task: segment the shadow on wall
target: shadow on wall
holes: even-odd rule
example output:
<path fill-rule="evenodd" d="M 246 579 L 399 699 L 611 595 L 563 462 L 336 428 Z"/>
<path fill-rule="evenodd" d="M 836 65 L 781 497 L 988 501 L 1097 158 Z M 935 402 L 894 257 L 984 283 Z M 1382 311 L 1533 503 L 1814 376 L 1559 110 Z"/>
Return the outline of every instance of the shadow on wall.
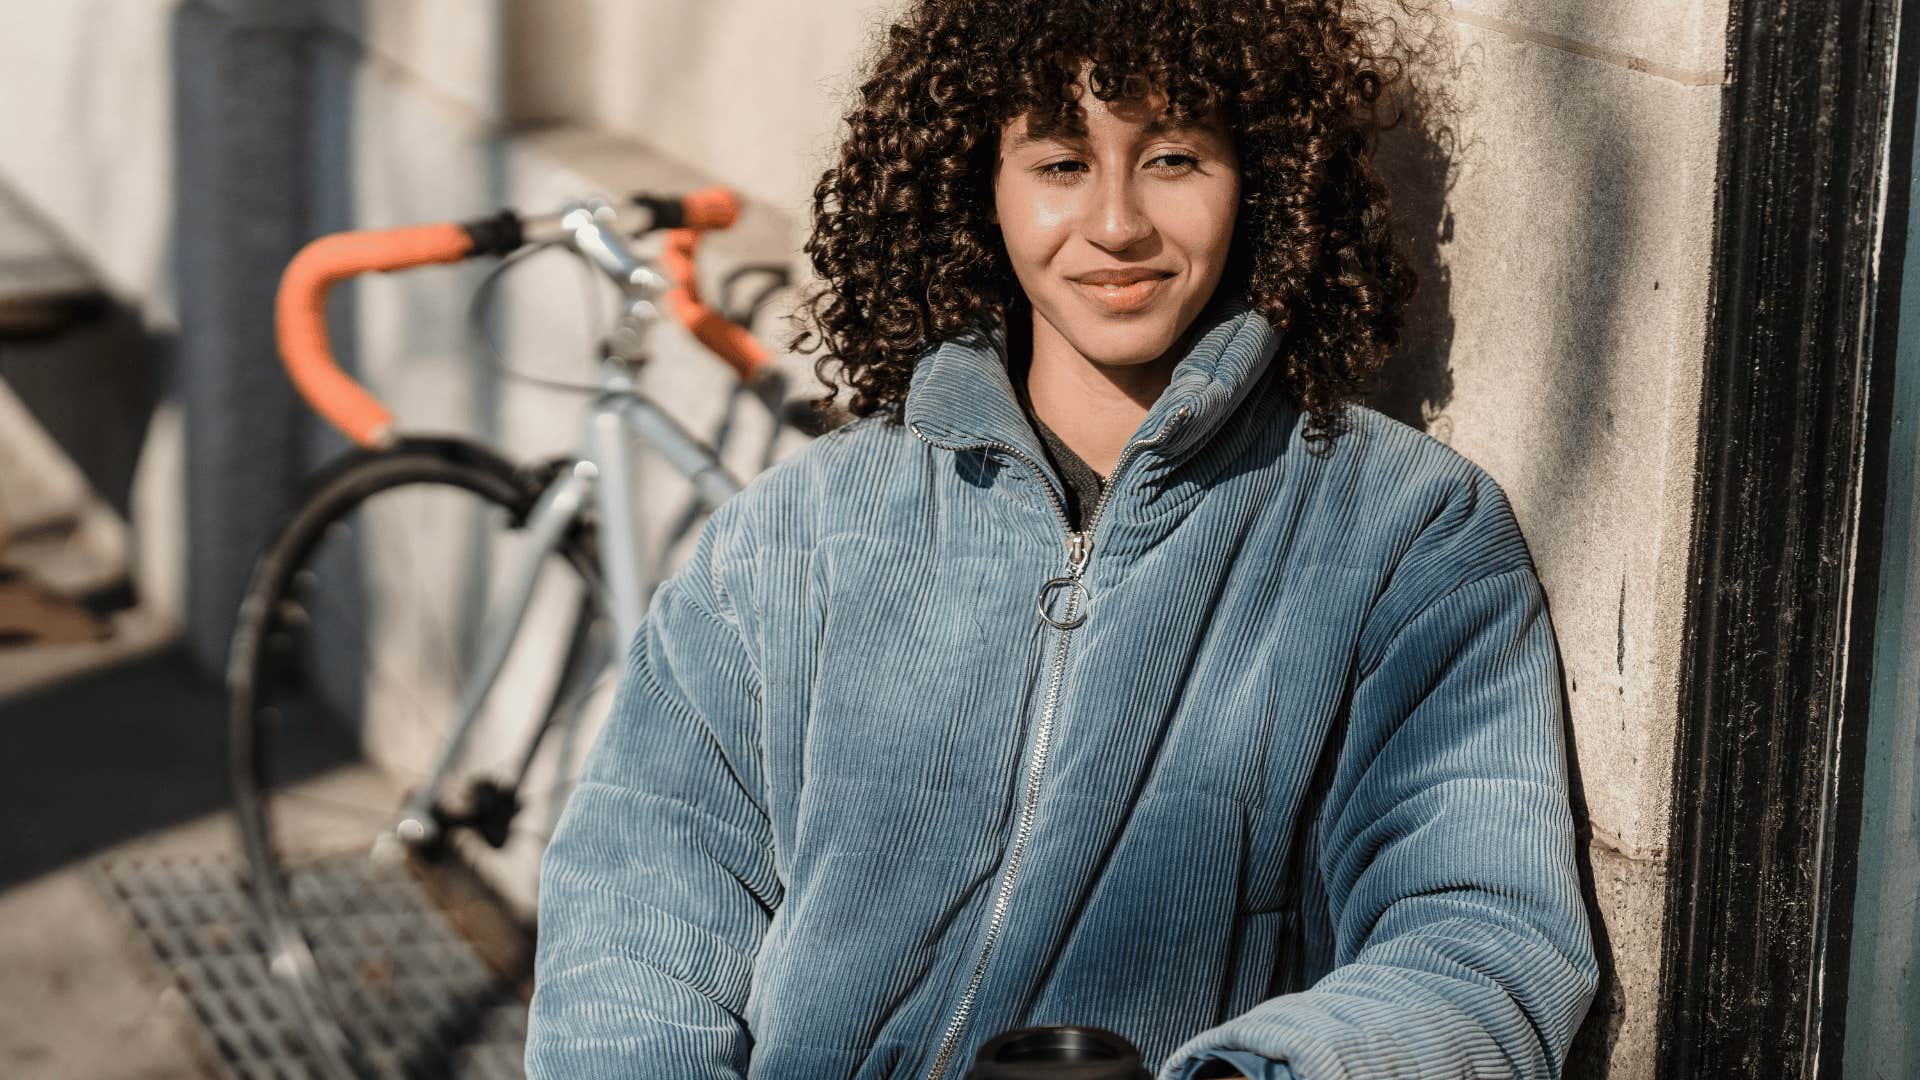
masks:
<path fill-rule="evenodd" d="M 1382 136 L 1375 160 L 1388 186 L 1405 253 L 1418 277 L 1400 347 L 1389 360 L 1380 385 L 1366 404 L 1420 430 L 1427 430 L 1451 400 L 1454 387 L 1450 362 L 1454 331 L 1451 272 L 1443 257 L 1443 248 L 1453 240 L 1453 216 L 1447 201 L 1458 166 L 1457 132 L 1448 100 L 1436 93 L 1414 96 L 1404 107 L 1400 124 Z"/>

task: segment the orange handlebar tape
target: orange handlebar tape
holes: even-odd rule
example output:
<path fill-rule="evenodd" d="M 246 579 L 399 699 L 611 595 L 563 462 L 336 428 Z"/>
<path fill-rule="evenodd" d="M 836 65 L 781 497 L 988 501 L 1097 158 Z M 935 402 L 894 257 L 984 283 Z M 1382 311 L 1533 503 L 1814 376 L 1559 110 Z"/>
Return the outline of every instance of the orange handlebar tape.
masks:
<path fill-rule="evenodd" d="M 669 230 L 665 235 L 662 262 L 675 287 L 664 297 L 667 308 L 696 338 L 731 366 L 742 379 L 749 379 L 771 359 L 766 347 L 744 327 L 730 321 L 700 301 L 696 286 L 693 261 L 700 234 L 695 228 Z"/>
<path fill-rule="evenodd" d="M 683 227 L 698 230 L 713 230 L 730 228 L 736 221 L 741 207 L 739 197 L 729 189 L 718 185 L 688 193 L 681 198 L 684 214 Z"/>
<path fill-rule="evenodd" d="M 282 359 L 293 383 L 315 411 L 358 444 L 372 449 L 387 439 L 393 414 L 340 368 L 334 356 L 326 326 L 325 307 L 329 291 L 335 283 L 365 273 L 460 261 L 472 250 L 472 239 L 464 227 L 449 223 L 384 230 L 340 233 L 313 240 L 295 256 L 282 276 L 276 299 L 276 332 Z"/>

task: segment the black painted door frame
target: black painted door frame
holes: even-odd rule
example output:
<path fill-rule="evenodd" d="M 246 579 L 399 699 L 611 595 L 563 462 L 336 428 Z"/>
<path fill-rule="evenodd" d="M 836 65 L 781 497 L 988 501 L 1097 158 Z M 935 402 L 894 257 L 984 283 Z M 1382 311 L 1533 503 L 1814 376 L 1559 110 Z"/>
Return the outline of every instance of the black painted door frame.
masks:
<path fill-rule="evenodd" d="M 1676 742 L 1671 842 L 1660 990 L 1659 1077 L 1840 1078 L 1863 741 L 1879 568 L 1887 434 L 1914 118 L 1919 10 L 1900 26 L 1898 0 L 1731 0 L 1693 529 Z"/>

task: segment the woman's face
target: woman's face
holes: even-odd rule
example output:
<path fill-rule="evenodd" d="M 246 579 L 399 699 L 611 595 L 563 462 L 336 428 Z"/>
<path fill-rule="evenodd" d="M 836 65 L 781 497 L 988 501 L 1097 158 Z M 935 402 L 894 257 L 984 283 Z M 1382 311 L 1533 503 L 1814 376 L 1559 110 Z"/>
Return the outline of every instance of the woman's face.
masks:
<path fill-rule="evenodd" d="M 1087 361 L 1099 366 L 1147 364 L 1168 354 L 1212 296 L 1228 259 L 1240 193 L 1238 163 L 1230 135 L 1214 127 L 1159 127 L 1165 98 L 1108 103 L 1081 92 L 1087 135 L 1033 136 L 1024 117 L 1003 128 L 994 183 L 994 209 L 1015 274 L 1035 312 L 1035 348 L 1042 348 L 1042 335 L 1056 335 Z"/>

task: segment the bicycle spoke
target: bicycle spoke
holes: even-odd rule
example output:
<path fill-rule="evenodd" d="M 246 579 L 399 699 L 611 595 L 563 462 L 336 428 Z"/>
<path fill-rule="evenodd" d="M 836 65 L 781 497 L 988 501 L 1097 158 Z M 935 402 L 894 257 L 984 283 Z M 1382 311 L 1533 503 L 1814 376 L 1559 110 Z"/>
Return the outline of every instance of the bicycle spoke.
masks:
<path fill-rule="evenodd" d="M 453 631 L 439 617 L 431 598 L 424 598 L 412 606 L 415 617 L 425 624 L 425 633 L 417 632 L 412 636 L 415 641 L 430 637 L 437 644 L 445 685 L 458 686 L 462 673 L 462 665 L 453 642 Z M 393 547 L 403 565 L 397 579 L 402 582 L 420 583 L 431 579 L 422 576 L 423 568 L 411 554 L 416 531 L 405 527 L 391 530 L 394 534 Z M 430 746 L 446 735 L 446 725 L 437 729 L 427 726 L 425 710 L 421 710 L 412 717 L 416 729 Z M 423 675 L 427 658 L 422 655 Z M 449 714 L 449 723 L 455 718 Z"/>

